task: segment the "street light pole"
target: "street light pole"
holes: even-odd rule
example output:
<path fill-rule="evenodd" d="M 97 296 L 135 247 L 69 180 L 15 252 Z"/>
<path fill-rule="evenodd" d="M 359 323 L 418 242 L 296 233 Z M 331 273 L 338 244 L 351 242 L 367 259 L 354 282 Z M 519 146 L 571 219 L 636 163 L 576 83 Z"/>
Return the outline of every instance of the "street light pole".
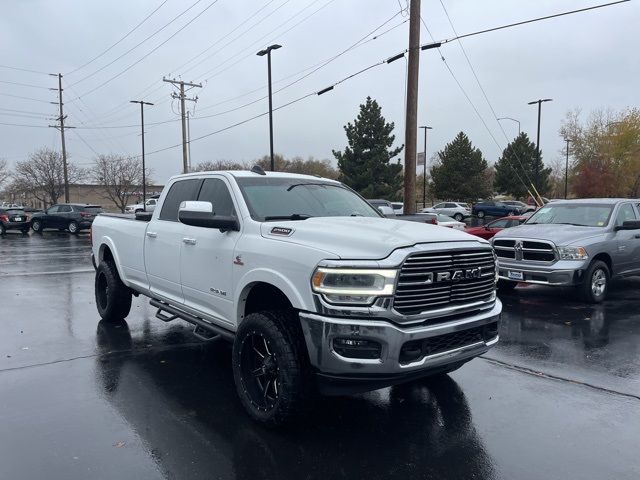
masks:
<path fill-rule="evenodd" d="M 570 139 L 566 138 L 568 139 L 565 139 L 566 143 L 566 153 L 565 174 L 565 185 L 564 198 L 567 199 L 568 191 L 568 172 L 569 152 L 569 147 Z"/>
<path fill-rule="evenodd" d="M 269 126 L 270 148 L 271 171 L 275 171 L 274 149 L 273 146 L 273 120 L 272 91 L 271 68 L 271 51 L 281 48 L 281 45 L 277 44 L 273 44 L 262 50 L 256 53 L 258 56 L 262 56 L 267 55 L 268 71 L 268 86 L 269 108 Z"/>
<path fill-rule="evenodd" d="M 153 106 L 153 103 L 147 102 L 139 100 L 141 101 L 130 101 L 130 103 L 136 103 L 140 104 L 141 118 L 141 131 L 142 153 L 142 179 L 143 201 L 142 199 L 143 207 L 143 211 L 146 211 L 146 173 L 145 156 L 144 117 L 144 105 Z"/>
<path fill-rule="evenodd" d="M 529 102 L 527 103 L 530 105 L 538 104 L 537 134 L 536 149 L 536 159 L 537 159 L 535 175 L 536 189 L 540 186 L 539 180 L 540 181 L 539 175 L 540 175 L 539 167 L 540 155 L 540 137 L 541 115 L 541 104 L 544 102 L 552 101 L 552 99 L 549 98 L 545 99 L 541 99 Z"/>
<path fill-rule="evenodd" d="M 429 126 L 420 126 L 419 128 L 424 129 L 424 151 L 423 149 L 424 154 L 423 175 L 423 208 L 426 208 L 426 175 L 427 153 L 427 131 L 433 128 Z"/>
<path fill-rule="evenodd" d="M 520 121 L 514 118 L 510 117 L 502 117 L 497 119 L 498 121 L 505 120 L 510 120 L 517 123 L 518 125 L 518 136 L 520 136 L 521 130 L 521 125 Z"/>

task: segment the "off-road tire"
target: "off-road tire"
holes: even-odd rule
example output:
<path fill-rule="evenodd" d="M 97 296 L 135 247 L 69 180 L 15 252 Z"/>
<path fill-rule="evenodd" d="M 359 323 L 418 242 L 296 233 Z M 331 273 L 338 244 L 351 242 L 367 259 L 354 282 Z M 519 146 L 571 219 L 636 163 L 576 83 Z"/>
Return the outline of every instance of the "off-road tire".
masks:
<path fill-rule="evenodd" d="M 97 267 L 95 279 L 95 300 L 99 315 L 104 321 L 113 322 L 123 320 L 130 312 L 132 300 L 132 291 L 122 283 L 115 266 L 112 262 L 102 261 Z"/>
<path fill-rule="evenodd" d="M 602 302 L 606 297 L 610 283 L 611 275 L 607 264 L 599 260 L 591 262 L 584 275 L 582 284 L 577 287 L 579 294 L 583 301 L 593 304 Z M 601 280 L 604 280 L 604 287 L 599 294 L 594 289 L 594 282 L 598 276 Z"/>
<path fill-rule="evenodd" d="M 477 217 L 481 219 L 485 217 L 485 212 L 483 211 L 477 211 Z"/>
<path fill-rule="evenodd" d="M 295 312 L 283 311 L 263 311 L 248 315 L 241 324 L 237 332 L 233 347 L 233 372 L 236 389 L 243 407 L 253 419 L 268 427 L 277 427 L 291 423 L 302 416 L 309 408 L 313 393 L 312 376 L 304 340 L 297 316 Z M 254 346 L 258 346 L 260 352 L 268 354 L 267 358 L 254 355 Z M 270 374 L 264 374 L 267 359 L 270 363 Z M 262 357 L 263 362 L 261 366 L 251 361 L 252 359 L 259 362 Z M 263 386 L 264 398 L 259 399 Z M 273 384 L 266 383 L 271 377 Z M 268 397 L 269 391 L 274 396 Z"/>
<path fill-rule="evenodd" d="M 464 218 L 464 216 L 460 213 L 456 213 L 453 218 L 457 221 L 460 222 L 462 222 Z"/>
<path fill-rule="evenodd" d="M 516 287 L 518 283 L 518 282 L 499 279 L 497 283 L 497 289 L 500 291 L 504 292 L 508 292 L 513 291 Z"/>
<path fill-rule="evenodd" d="M 79 226 L 77 222 L 76 221 L 71 221 L 68 225 L 68 227 L 67 228 L 69 232 L 73 234 L 77 234 L 79 231 Z"/>
<path fill-rule="evenodd" d="M 43 229 L 42 224 L 40 220 L 34 220 L 33 222 L 32 220 L 31 226 L 32 230 L 37 233 L 41 233 Z"/>

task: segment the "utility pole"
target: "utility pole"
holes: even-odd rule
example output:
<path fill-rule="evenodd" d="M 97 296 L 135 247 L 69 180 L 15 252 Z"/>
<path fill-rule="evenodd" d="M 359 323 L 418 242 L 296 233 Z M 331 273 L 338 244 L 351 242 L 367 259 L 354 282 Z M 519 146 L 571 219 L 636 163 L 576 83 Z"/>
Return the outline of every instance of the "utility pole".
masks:
<path fill-rule="evenodd" d="M 565 139 L 566 143 L 566 153 L 565 174 L 565 185 L 564 198 L 567 199 L 568 193 L 568 174 L 569 152 L 569 147 L 570 139 L 567 138 Z"/>
<path fill-rule="evenodd" d="M 145 102 L 141 100 L 137 101 L 131 101 L 129 103 L 136 103 L 140 104 L 141 118 L 142 159 L 142 173 L 143 207 L 143 211 L 146 211 L 146 176 L 145 153 L 145 142 L 144 119 L 144 105 L 154 106 L 154 104 L 149 102 Z"/>
<path fill-rule="evenodd" d="M 535 176 L 534 181 L 536 185 L 533 186 L 537 189 L 541 188 L 540 181 L 540 172 L 539 168 L 540 158 L 540 137 L 541 115 L 541 104 L 544 102 L 552 101 L 552 99 L 548 98 L 546 99 L 541 99 L 529 102 L 527 103 L 530 105 L 538 104 L 537 132 L 536 151 L 536 159 L 537 159 L 535 172 Z"/>
<path fill-rule="evenodd" d="M 202 88 L 202 84 L 197 84 L 174 79 L 167 79 L 163 77 L 163 82 L 171 83 L 175 86 L 179 86 L 179 93 L 172 93 L 170 97 L 180 100 L 181 110 L 182 137 L 183 155 L 183 173 L 188 173 L 188 152 L 186 128 L 186 121 L 185 102 L 186 100 L 195 102 L 198 100 L 198 96 L 191 98 L 186 98 L 185 93 L 185 85 L 192 88 Z"/>
<path fill-rule="evenodd" d="M 262 56 L 267 55 L 268 71 L 268 86 L 269 108 L 269 127 L 270 147 L 270 151 L 271 171 L 275 171 L 275 166 L 273 142 L 273 117 L 272 94 L 271 65 L 271 52 L 282 47 L 281 45 L 277 44 L 273 44 L 262 50 L 256 53 L 258 56 Z"/>
<path fill-rule="evenodd" d="M 404 214 L 415 214 L 415 207 L 416 187 L 415 183 L 416 175 L 417 123 L 418 90 L 419 72 L 420 38 L 420 26 L 421 4 L 420 0 L 411 0 L 410 5 L 408 62 L 405 134 L 404 190 Z"/>
<path fill-rule="evenodd" d="M 187 145 L 188 165 L 189 171 L 191 171 L 192 165 L 191 160 L 190 139 L 190 113 L 188 110 L 186 115 L 187 125 Z"/>
<path fill-rule="evenodd" d="M 65 128 L 74 128 L 76 127 L 66 126 L 64 122 L 66 118 L 63 112 L 63 103 L 62 74 L 58 73 L 59 74 L 48 74 L 58 78 L 58 88 L 50 88 L 50 90 L 58 90 L 58 102 L 50 102 L 50 103 L 59 105 L 59 117 L 56 119 L 59 121 L 59 125 L 49 125 L 49 127 L 59 129 L 61 133 L 61 141 L 63 164 L 64 193 L 65 203 L 70 203 L 69 192 L 68 169 L 67 161 L 65 137 Z"/>
<path fill-rule="evenodd" d="M 423 179 L 423 208 L 426 208 L 426 178 L 427 156 L 427 131 L 433 128 L 429 126 L 420 126 L 420 128 L 424 130 L 424 156 Z"/>

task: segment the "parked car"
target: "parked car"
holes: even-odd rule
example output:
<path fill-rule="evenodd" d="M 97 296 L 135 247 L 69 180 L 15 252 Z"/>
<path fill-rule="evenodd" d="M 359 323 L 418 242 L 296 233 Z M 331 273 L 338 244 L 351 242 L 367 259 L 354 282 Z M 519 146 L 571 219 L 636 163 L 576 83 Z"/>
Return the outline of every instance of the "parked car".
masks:
<path fill-rule="evenodd" d="M 584 300 L 590 303 L 599 303 L 605 299 L 612 278 L 640 275 L 640 200 L 620 199 L 586 199 L 582 200 L 560 200 L 547 204 L 530 217 L 526 224 L 499 232 L 492 240 L 499 264 L 500 289 L 513 289 L 519 281 L 553 286 L 575 286 Z"/>
<path fill-rule="evenodd" d="M 463 231 L 465 230 L 466 224 L 463 222 L 458 221 L 446 215 L 440 214 L 436 214 L 436 219 L 437 225 Z"/>
<path fill-rule="evenodd" d="M 402 215 L 403 213 L 404 207 L 404 203 L 402 202 L 391 202 L 391 204 L 395 214 L 398 215 Z"/>
<path fill-rule="evenodd" d="M 396 216 L 396 212 L 391 201 L 380 199 L 369 199 L 366 201 L 374 207 L 378 209 L 384 216 L 392 218 Z"/>
<path fill-rule="evenodd" d="M 34 232 L 41 232 L 49 228 L 61 230 L 67 230 L 71 233 L 77 233 L 82 230 L 90 228 L 95 217 L 103 211 L 101 206 L 97 205 L 81 204 L 56 204 L 49 208 L 43 212 L 34 214 L 31 219 L 31 227 Z"/>
<path fill-rule="evenodd" d="M 422 212 L 425 213 L 437 213 L 445 215 L 451 217 L 457 221 L 461 221 L 465 218 L 471 216 L 471 210 L 468 205 L 468 204 L 460 202 L 442 202 L 437 204 L 432 207 L 423 209 Z"/>
<path fill-rule="evenodd" d="M 529 205 L 523 202 L 515 200 L 504 200 L 501 202 L 507 205 L 519 208 L 522 213 L 531 212 L 533 212 L 538 208 L 534 205 Z"/>
<path fill-rule="evenodd" d="M 4 235 L 9 230 L 19 230 L 23 233 L 28 233 L 30 225 L 28 216 L 23 208 L 11 207 L 0 207 L 0 235 Z"/>
<path fill-rule="evenodd" d="M 153 212 L 157 204 L 158 200 L 156 196 L 153 197 L 146 200 L 145 204 L 141 203 L 136 204 L 132 205 L 127 205 L 125 208 L 125 213 L 137 213 L 142 211 Z M 145 207 L 146 204 L 146 209 Z"/>
<path fill-rule="evenodd" d="M 494 237 L 499 232 L 507 228 L 518 226 L 526 221 L 528 217 L 527 215 L 514 216 L 506 217 L 495 220 L 483 226 L 468 227 L 464 230 L 468 233 L 488 240 Z"/>
<path fill-rule="evenodd" d="M 257 168 L 251 171 L 200 172 L 172 177 L 167 184 L 149 221 L 126 215 L 104 214 L 97 217 L 92 229 L 92 258 L 96 267 L 95 296 L 98 313 L 105 322 L 121 322 L 130 312 L 133 294 L 147 296 L 161 321 L 179 318 L 195 325 L 194 334 L 204 340 L 219 336 L 233 343 L 231 366 L 241 404 L 253 419 L 273 427 L 292 421 L 304 411 L 312 390 L 331 395 L 368 391 L 420 377 L 452 371 L 496 345 L 501 304 L 495 294 L 495 259 L 487 241 L 455 230 L 430 225 L 383 218 L 378 210 L 339 182 L 305 175 L 263 171 Z"/>
<path fill-rule="evenodd" d="M 479 218 L 484 218 L 485 216 L 502 217 L 513 215 L 518 215 L 522 213 L 521 209 L 515 206 L 511 206 L 499 201 L 482 201 L 473 205 L 472 214 L 477 216 Z"/>

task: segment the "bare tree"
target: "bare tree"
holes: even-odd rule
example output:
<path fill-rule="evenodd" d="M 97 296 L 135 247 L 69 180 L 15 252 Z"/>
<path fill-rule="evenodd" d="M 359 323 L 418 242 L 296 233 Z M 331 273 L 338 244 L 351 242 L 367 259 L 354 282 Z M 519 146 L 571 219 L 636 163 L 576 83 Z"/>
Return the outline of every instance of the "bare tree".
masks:
<path fill-rule="evenodd" d="M 198 163 L 195 167 L 192 167 L 191 171 L 197 172 L 204 171 L 232 170 L 242 170 L 248 168 L 244 164 L 236 162 L 224 160 L 219 160 L 215 161 L 206 161 Z"/>
<path fill-rule="evenodd" d="M 131 198 L 139 196 L 139 192 L 142 188 L 142 165 L 140 159 L 114 154 L 100 155 L 94 160 L 95 164 L 91 170 L 92 177 L 101 190 L 103 197 L 111 200 L 122 213 Z M 150 182 L 149 172 L 146 171 L 147 186 Z"/>
<path fill-rule="evenodd" d="M 0 158 L 0 187 L 6 182 L 9 177 L 9 170 L 7 165 L 7 161 L 4 159 Z"/>
<path fill-rule="evenodd" d="M 48 148 L 44 147 L 29 155 L 28 160 L 17 162 L 12 176 L 14 187 L 24 193 L 28 192 L 40 201 L 49 204 L 55 204 L 64 194 L 63 160 L 61 154 Z M 85 175 L 85 171 L 72 163 L 68 163 L 68 177 L 69 183 L 78 183 Z"/>

